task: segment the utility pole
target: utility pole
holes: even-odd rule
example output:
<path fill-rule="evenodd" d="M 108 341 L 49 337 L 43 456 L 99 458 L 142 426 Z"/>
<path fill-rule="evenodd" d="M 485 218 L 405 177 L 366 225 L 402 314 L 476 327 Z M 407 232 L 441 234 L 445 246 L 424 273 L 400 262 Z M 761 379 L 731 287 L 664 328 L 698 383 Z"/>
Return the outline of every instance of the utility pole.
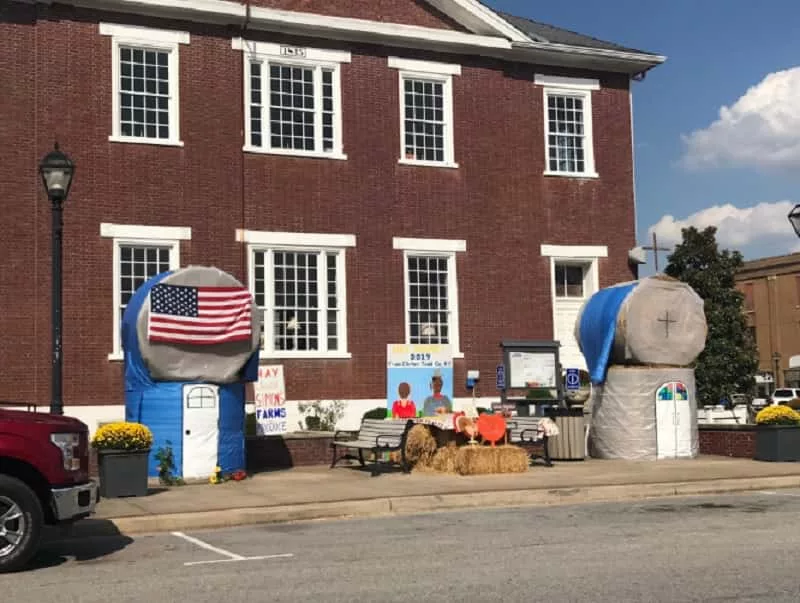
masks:
<path fill-rule="evenodd" d="M 657 236 L 654 230 L 652 237 L 652 246 L 642 246 L 642 249 L 646 250 L 650 250 L 654 252 L 654 263 L 655 271 L 657 274 L 659 270 L 658 253 L 660 251 L 669 251 L 672 249 L 668 247 L 659 247 L 657 243 Z"/>

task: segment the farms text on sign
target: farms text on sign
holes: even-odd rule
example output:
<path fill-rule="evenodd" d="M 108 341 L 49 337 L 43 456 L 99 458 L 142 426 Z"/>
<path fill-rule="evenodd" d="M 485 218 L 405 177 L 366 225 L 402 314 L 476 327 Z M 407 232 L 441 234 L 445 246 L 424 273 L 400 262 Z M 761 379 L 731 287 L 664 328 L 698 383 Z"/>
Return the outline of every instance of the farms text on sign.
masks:
<path fill-rule="evenodd" d="M 258 380 L 254 385 L 254 397 L 257 427 L 257 435 L 272 435 L 286 433 L 288 429 L 286 417 L 286 398 L 283 365 L 266 365 L 259 367 Z"/>

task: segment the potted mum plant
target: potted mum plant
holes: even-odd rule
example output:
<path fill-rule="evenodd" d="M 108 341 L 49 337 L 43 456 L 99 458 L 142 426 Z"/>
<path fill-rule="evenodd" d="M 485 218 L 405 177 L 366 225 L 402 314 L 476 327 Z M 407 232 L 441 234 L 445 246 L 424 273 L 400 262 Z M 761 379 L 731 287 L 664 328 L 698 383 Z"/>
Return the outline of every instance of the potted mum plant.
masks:
<path fill-rule="evenodd" d="M 97 450 L 98 456 L 100 491 L 101 497 L 112 498 L 135 496 L 146 496 L 147 490 L 149 455 L 153 441 L 152 433 L 145 425 L 131 422 L 114 422 L 100 426 L 92 441 L 92 446 Z"/>
<path fill-rule="evenodd" d="M 800 414 L 788 406 L 779 405 L 766 407 L 756 415 L 756 429 L 755 460 L 779 462 L 792 461 L 800 461 Z"/>

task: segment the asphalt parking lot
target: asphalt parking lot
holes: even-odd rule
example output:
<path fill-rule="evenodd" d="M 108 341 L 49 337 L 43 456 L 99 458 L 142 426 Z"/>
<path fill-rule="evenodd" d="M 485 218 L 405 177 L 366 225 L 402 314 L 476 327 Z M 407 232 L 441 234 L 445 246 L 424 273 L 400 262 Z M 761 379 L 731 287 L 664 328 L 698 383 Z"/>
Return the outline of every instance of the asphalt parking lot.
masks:
<path fill-rule="evenodd" d="M 323 601 L 327 603 L 391 601 L 519 601 L 531 598 L 558 601 L 797 601 L 800 596 L 793 550 L 800 536 L 795 518 L 800 510 L 800 489 L 750 494 L 582 505 L 441 512 L 414 516 L 265 525 L 214 531 L 48 541 L 31 570 L 0 576 L 3 600 L 19 602 L 168 602 Z"/>

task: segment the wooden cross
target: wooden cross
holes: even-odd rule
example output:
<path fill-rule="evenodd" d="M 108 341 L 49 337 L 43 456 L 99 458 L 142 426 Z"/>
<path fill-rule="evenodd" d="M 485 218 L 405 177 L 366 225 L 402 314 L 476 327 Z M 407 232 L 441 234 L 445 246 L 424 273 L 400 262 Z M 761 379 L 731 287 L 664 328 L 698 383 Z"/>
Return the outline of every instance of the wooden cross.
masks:
<path fill-rule="evenodd" d="M 656 319 L 660 322 L 665 322 L 666 334 L 667 339 L 669 336 L 669 327 L 670 323 L 674 323 L 678 321 L 671 319 L 670 320 L 670 315 L 669 311 L 665 311 L 665 318 L 662 318 Z"/>
<path fill-rule="evenodd" d="M 652 246 L 642 246 L 642 249 L 654 252 L 654 265 L 655 271 L 657 274 L 659 269 L 658 254 L 659 251 L 669 251 L 672 249 L 668 247 L 658 246 L 655 230 L 652 234 Z"/>

